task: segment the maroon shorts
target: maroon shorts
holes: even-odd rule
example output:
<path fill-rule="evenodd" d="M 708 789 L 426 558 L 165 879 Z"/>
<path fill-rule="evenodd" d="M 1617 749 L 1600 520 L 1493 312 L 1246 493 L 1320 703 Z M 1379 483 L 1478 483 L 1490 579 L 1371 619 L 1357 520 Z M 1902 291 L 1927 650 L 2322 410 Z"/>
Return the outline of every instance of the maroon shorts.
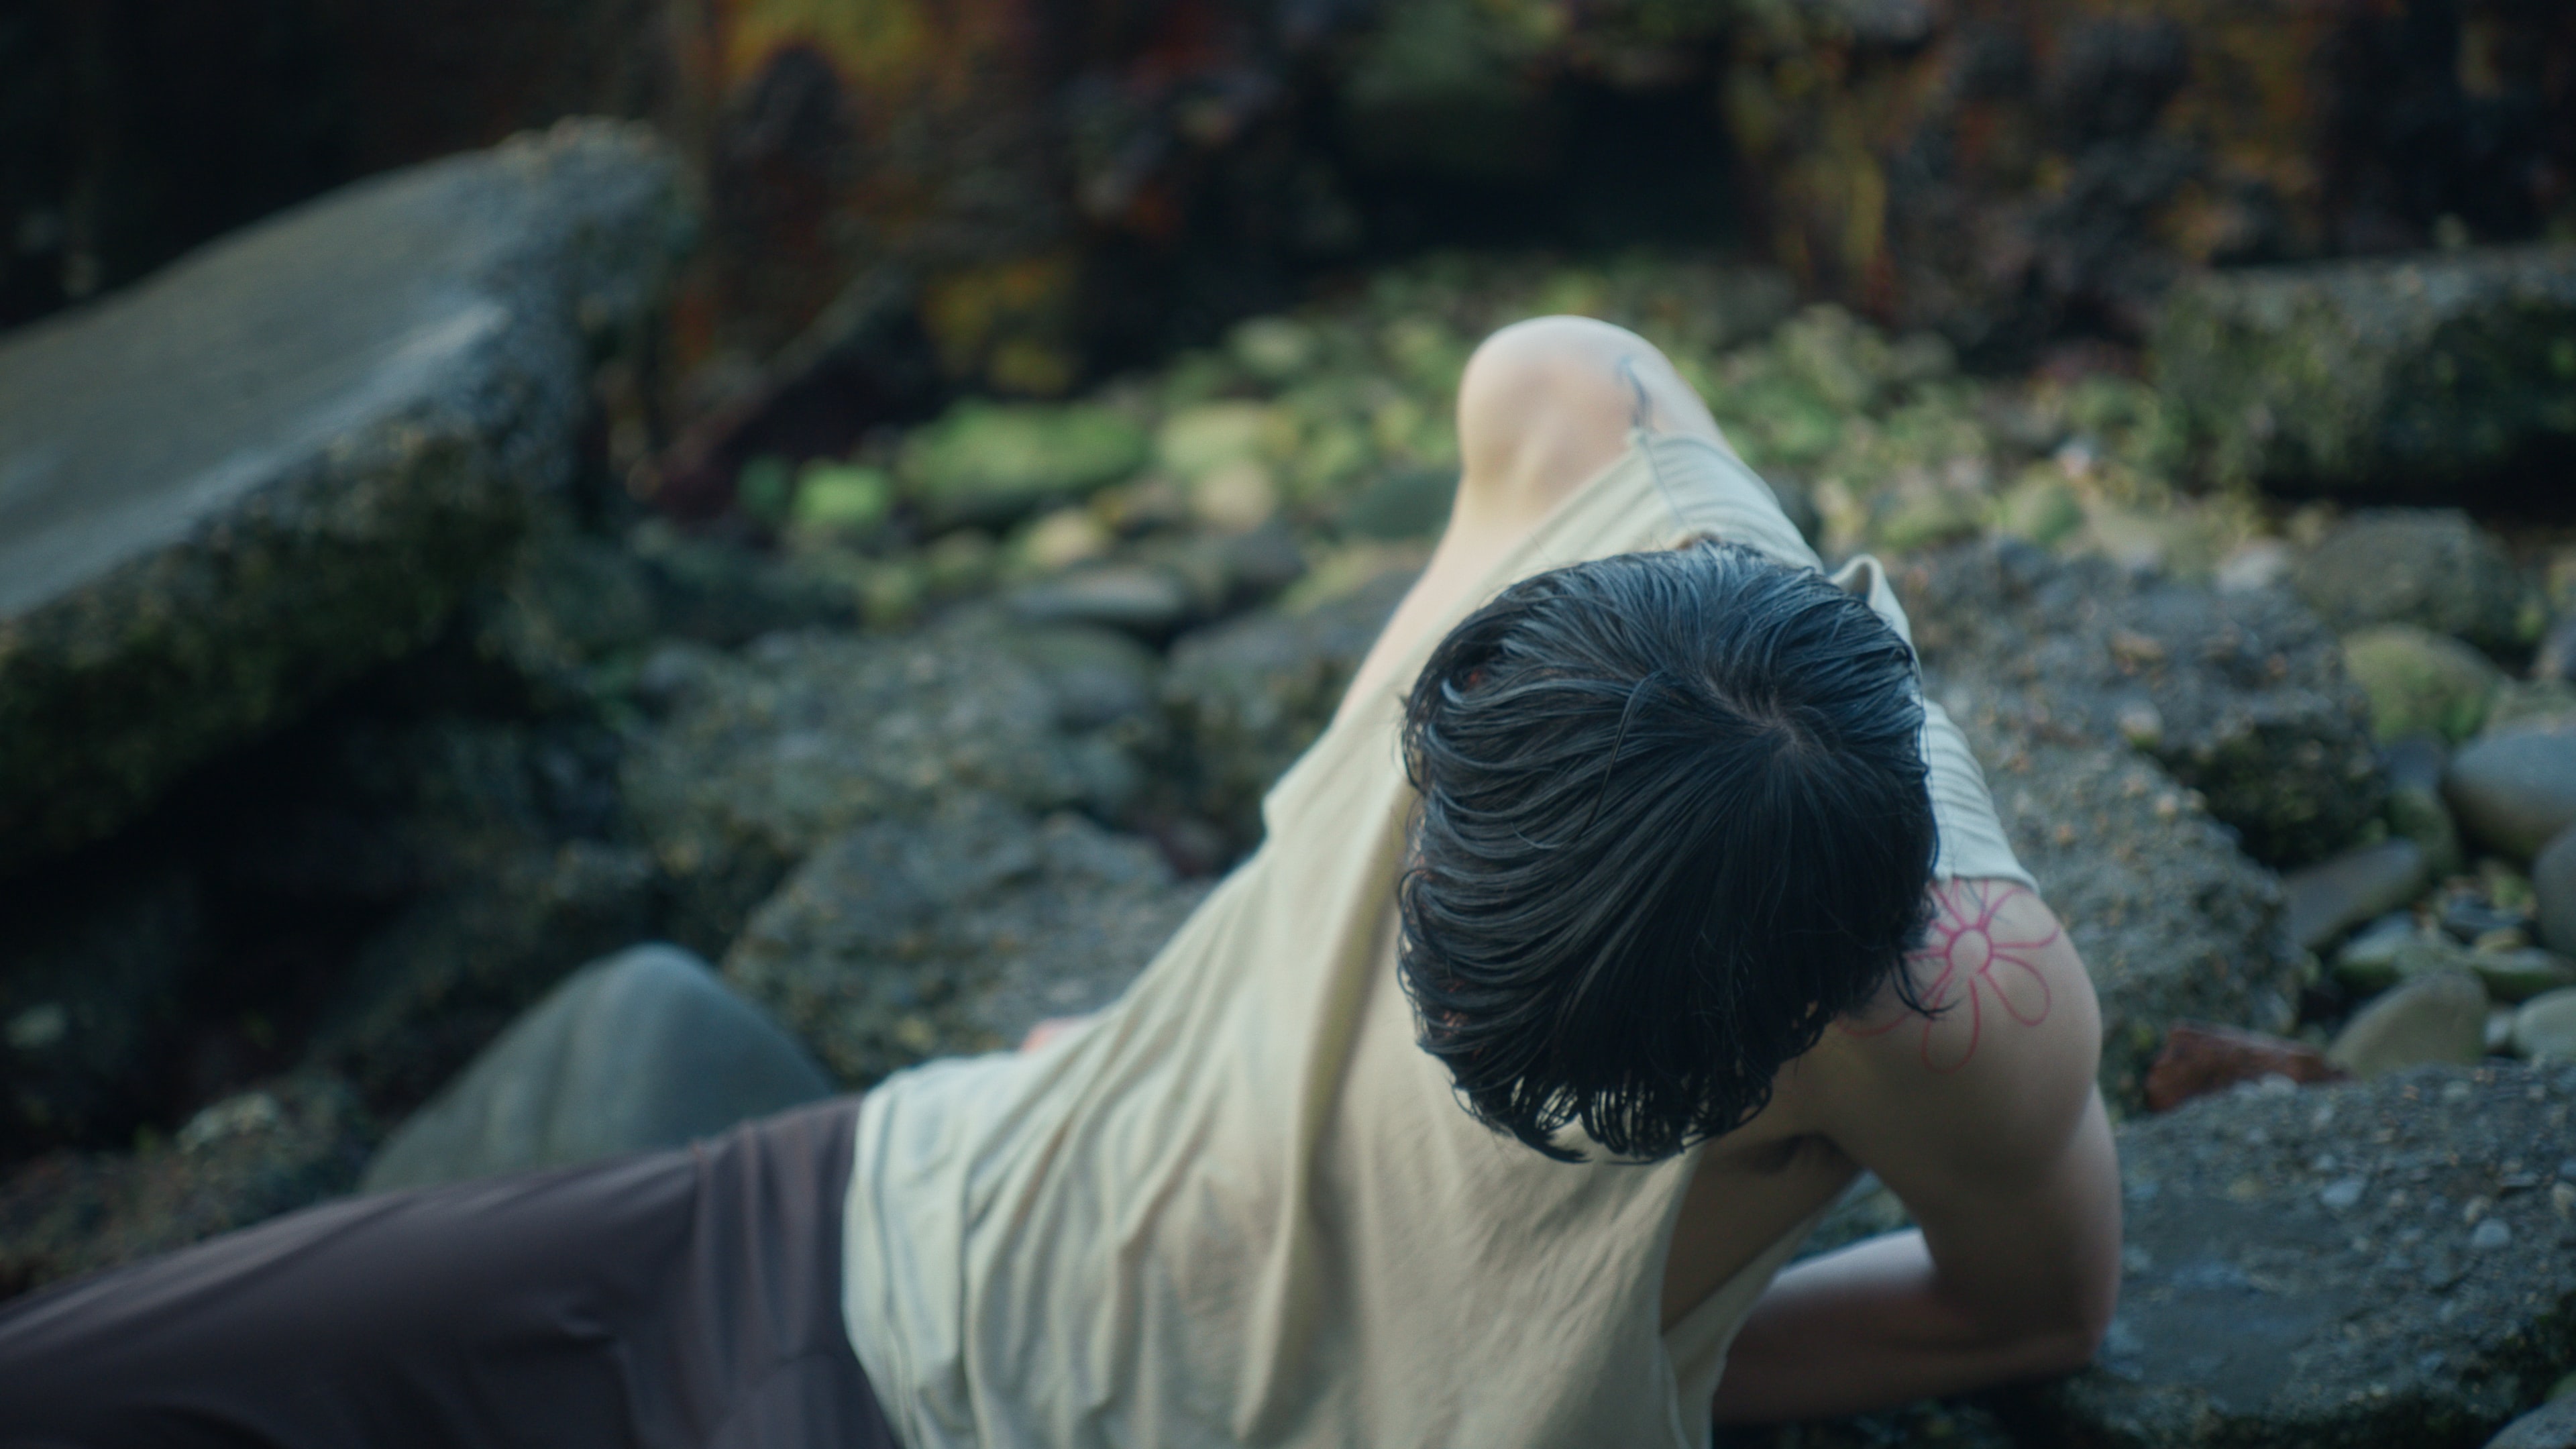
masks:
<path fill-rule="evenodd" d="M 849 1346 L 840 1308 L 842 1204 L 850 1172 L 857 1098 L 840 1098 L 754 1122 L 692 1147 L 567 1169 L 333 1202 L 0 1307 L 0 1444 L 11 1446 L 530 1446 L 775 1446 L 894 1449 L 895 1439 Z"/>

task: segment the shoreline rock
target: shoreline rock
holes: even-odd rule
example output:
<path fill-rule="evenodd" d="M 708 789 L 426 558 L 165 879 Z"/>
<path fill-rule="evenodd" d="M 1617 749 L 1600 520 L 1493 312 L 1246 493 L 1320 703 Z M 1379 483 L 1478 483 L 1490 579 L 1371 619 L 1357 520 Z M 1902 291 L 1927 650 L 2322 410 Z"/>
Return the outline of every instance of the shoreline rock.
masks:
<path fill-rule="evenodd" d="M 2220 477 L 2358 488 L 2401 476 L 2415 483 L 2458 480 L 2511 462 L 2533 444 L 2576 437 L 2576 362 L 2561 351 L 2576 321 L 2576 245 L 2536 245 L 2216 271 L 2178 285 L 2162 304 L 2151 343 L 2155 377 L 2178 403 Z"/>
<path fill-rule="evenodd" d="M 675 162 L 647 130 L 611 122 L 566 122 L 552 131 L 362 182 L 230 235 L 127 290 L 0 340 L 0 780 L 0 870 L 99 838 L 130 818 L 189 765 L 288 719 L 364 669 L 423 645 L 477 583 L 498 574 L 542 498 L 565 487 L 585 409 L 589 353 L 644 317 L 686 233 Z"/>
<path fill-rule="evenodd" d="M 2278 1449 L 2331 1443 L 2342 1449 L 2469 1449 L 2536 1401 L 2576 1350 L 2576 1228 L 2567 1215 L 2576 1187 L 2560 1175 L 2576 1070 L 2489 1063 L 2473 1067 L 2421 1067 L 2371 1081 L 2291 1090 L 2240 1089 L 2120 1128 L 2127 1214 L 2122 1303 L 2096 1366 L 2020 1395 L 2019 1427 L 2030 1441 L 2132 1449 Z"/>

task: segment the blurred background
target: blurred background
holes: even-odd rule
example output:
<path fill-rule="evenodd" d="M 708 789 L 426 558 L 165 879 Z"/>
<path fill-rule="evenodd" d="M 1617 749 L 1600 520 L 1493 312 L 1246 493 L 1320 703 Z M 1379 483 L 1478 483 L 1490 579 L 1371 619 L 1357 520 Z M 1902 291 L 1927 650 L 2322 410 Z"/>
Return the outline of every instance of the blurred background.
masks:
<path fill-rule="evenodd" d="M 2541 239 L 2571 225 L 2570 16 L 2545 0 L 2105 0 L 1413 0 L 967 0 L 559 0 L 382 7 L 302 0 L 205 7 L 126 0 L 107 5 L 15 5 L 2 30 L 0 325 L 20 323 L 133 279 L 218 233 L 368 173 L 477 146 L 573 113 L 648 118 L 667 136 L 705 197 L 707 234 L 672 317 L 668 363 L 683 418 L 719 406 L 858 280 L 902 268 L 907 318 L 942 385 L 1055 395 L 1305 297 L 1318 277 L 1445 247 L 1712 248 L 1778 265 L 1807 298 L 1837 301 L 1886 326 L 1935 330 L 1979 366 L 2026 366 L 2082 338 L 2134 345 L 2173 279 L 2203 267 Z"/>
<path fill-rule="evenodd" d="M 23 0 L 0 11 L 0 1295 L 345 1193 L 666 1140 L 958 1050 L 1106 1001 L 1261 831 L 1260 794 L 1312 737 L 1447 515 L 1458 370 L 1486 331 L 1538 312 L 1604 316 L 1663 346 L 1825 557 L 1880 553 L 1914 617 L 1930 689 L 1970 731 L 2010 831 L 2095 969 L 2131 1185 L 2130 1304 L 2099 1368 L 2044 1392 L 1743 1437 L 1743 1443 L 2473 1444 L 2576 1378 L 2576 488 L 2576 9 L 2552 0 L 258 0 Z M 472 1126 L 474 1102 L 569 1059 L 557 1032 L 612 980 L 652 1050 L 791 1062 L 642 1098 L 593 1082 L 535 1139 Z M 1892 1197 L 1861 1192 L 1818 1245 L 1902 1223 Z"/>

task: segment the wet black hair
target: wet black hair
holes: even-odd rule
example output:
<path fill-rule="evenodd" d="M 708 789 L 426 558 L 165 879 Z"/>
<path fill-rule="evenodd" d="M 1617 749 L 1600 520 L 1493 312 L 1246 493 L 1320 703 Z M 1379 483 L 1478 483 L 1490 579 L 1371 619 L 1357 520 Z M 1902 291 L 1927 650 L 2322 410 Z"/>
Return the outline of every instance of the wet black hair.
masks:
<path fill-rule="evenodd" d="M 1570 1123 L 1618 1158 L 1658 1160 L 1738 1127 L 1767 1105 L 1776 1071 L 1889 986 L 1920 1009 L 1903 959 L 1925 930 L 1936 837 L 1920 743 L 1923 715 L 1913 650 L 1863 602 L 1819 574 L 1739 546 L 1702 541 L 1677 550 L 1612 556 L 1516 582 L 1440 643 L 1407 700 L 1402 752 L 1419 800 L 1408 867 L 1400 882 L 1400 976 L 1416 1012 L 1420 1044 L 1445 1064 L 1465 1106 L 1482 1121 L 1559 1160 L 1582 1155 L 1556 1141 Z"/>

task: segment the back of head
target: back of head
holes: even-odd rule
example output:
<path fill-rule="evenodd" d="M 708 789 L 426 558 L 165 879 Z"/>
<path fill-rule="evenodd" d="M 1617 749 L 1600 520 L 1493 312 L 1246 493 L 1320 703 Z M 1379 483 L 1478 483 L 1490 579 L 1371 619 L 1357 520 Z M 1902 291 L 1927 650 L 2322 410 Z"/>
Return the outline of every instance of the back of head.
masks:
<path fill-rule="evenodd" d="M 1655 1159 L 1738 1127 L 1766 1104 L 1776 1070 L 1891 982 L 1911 999 L 1902 959 L 1921 934 L 1936 840 L 1919 741 L 1923 718 L 1911 649 L 1881 618 L 1819 574 L 1737 546 L 1703 543 L 1670 552 L 1616 556 L 1524 579 L 1459 625 L 1438 647 L 1408 700 L 1403 749 L 1420 804 L 1412 861 L 1401 884 L 1401 971 L 1427 1049 L 1442 1060 L 1477 1117 L 1552 1156 L 1572 1156 L 1552 1140 L 1569 1123 L 1618 1156 Z"/>

